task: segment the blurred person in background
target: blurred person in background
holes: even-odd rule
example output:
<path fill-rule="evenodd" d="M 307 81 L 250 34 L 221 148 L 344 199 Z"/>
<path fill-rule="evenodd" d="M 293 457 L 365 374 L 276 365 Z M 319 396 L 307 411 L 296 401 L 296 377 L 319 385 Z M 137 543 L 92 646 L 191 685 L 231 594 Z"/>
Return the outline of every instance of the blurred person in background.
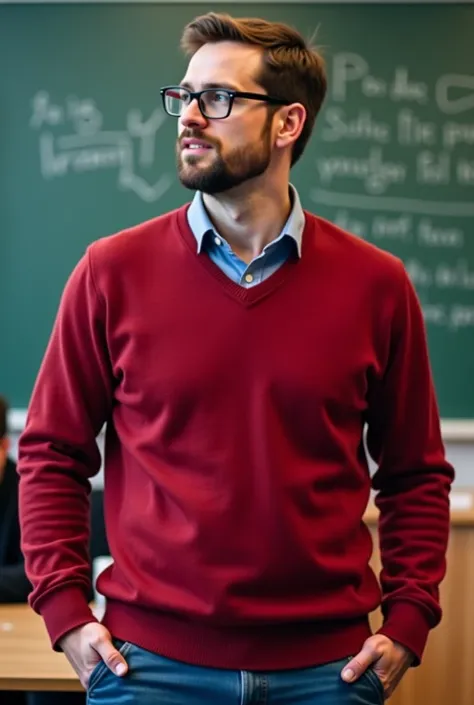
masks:
<path fill-rule="evenodd" d="M 0 603 L 25 603 L 32 586 L 26 576 L 23 556 L 20 545 L 20 533 L 18 503 L 18 477 L 14 460 L 9 456 L 10 444 L 7 425 L 8 407 L 6 399 L 0 395 Z M 0 692 L 0 704 L 5 705 L 21 705 L 24 701 L 24 695 L 19 692 Z"/>
<path fill-rule="evenodd" d="M 0 603 L 18 603 L 27 602 L 28 595 L 31 589 L 31 585 L 26 575 L 23 555 L 21 551 L 18 503 L 18 477 L 14 460 L 9 455 L 10 443 L 7 431 L 7 421 L 8 407 L 6 399 L 0 396 Z"/>

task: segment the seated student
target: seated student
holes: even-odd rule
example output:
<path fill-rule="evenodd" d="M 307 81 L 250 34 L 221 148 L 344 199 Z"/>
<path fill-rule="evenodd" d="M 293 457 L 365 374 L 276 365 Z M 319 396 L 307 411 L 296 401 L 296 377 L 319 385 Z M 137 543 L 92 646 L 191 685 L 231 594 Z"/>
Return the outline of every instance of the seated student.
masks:
<path fill-rule="evenodd" d="M 18 478 L 14 461 L 8 455 L 10 445 L 7 435 L 7 417 L 8 405 L 4 398 L 0 396 L 0 603 L 19 603 L 26 602 L 31 586 L 25 574 L 24 561 L 20 547 L 20 533 L 18 513 Z M 0 702 L 4 705 L 19 705 L 24 702 L 22 693 L 14 692 L 0 692 Z"/>
<path fill-rule="evenodd" d="M 20 547 L 20 533 L 18 513 L 18 478 L 14 461 L 8 456 L 9 446 L 9 440 L 7 436 L 7 413 L 8 407 L 4 398 L 0 397 L 0 603 L 17 603 L 26 602 L 31 586 L 25 574 L 24 561 Z"/>

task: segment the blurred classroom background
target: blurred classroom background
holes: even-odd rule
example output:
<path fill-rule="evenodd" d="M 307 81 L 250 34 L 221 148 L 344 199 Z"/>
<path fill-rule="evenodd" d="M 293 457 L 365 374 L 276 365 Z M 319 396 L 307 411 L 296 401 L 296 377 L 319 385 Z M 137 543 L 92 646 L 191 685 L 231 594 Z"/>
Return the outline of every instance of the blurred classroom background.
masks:
<path fill-rule="evenodd" d="M 186 65 L 178 46 L 181 28 L 195 16 L 211 10 L 284 21 L 314 37 L 326 57 L 329 80 L 328 96 L 305 154 L 291 175 L 304 207 L 401 257 L 417 290 L 423 308 L 447 454 L 456 469 L 448 575 L 443 585 L 444 622 L 431 636 L 423 665 L 409 674 L 391 701 L 396 705 L 471 705 L 474 701 L 474 609 L 471 605 L 474 583 L 474 3 L 470 2 L 215 2 L 100 2 L 5 3 L 0 0 L 0 139 L 0 393 L 9 398 L 13 457 L 34 381 L 47 342 L 64 282 L 90 242 L 176 207 L 191 198 L 175 176 L 176 121 L 164 118 L 158 88 L 180 81 Z M 375 532 L 376 514 L 369 506 L 366 519 Z M 103 478 L 99 474 L 93 484 L 99 498 Z M 7 632 L 0 630 L 0 648 Z"/>

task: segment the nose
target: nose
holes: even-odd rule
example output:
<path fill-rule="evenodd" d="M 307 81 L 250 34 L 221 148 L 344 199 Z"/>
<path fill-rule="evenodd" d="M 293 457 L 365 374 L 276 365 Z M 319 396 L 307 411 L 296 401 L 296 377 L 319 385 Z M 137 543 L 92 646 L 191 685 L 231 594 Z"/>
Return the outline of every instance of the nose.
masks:
<path fill-rule="evenodd" d="M 184 109 L 179 119 L 180 124 L 184 127 L 196 127 L 196 126 L 201 128 L 206 125 L 208 121 L 202 114 L 199 107 L 197 99 L 193 99 Z"/>

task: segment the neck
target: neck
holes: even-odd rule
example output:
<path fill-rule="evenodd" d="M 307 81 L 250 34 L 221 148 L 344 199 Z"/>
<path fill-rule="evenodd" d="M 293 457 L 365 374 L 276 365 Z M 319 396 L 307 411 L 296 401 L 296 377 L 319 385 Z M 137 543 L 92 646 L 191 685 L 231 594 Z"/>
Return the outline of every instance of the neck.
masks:
<path fill-rule="evenodd" d="M 236 255 L 247 263 L 260 254 L 266 245 L 278 237 L 291 211 L 291 203 L 288 182 L 286 181 L 279 185 L 271 184 L 261 188 L 249 188 L 247 184 L 222 194 L 203 194 L 203 201 L 211 221 L 216 229 L 227 241 Z"/>

